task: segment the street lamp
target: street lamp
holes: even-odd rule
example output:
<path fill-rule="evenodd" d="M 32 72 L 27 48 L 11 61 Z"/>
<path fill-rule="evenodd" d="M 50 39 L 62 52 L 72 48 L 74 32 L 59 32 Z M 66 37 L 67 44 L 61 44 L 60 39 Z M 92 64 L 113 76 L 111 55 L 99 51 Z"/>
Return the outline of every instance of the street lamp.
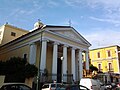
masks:
<path fill-rule="evenodd" d="M 41 28 L 41 32 L 39 33 L 41 33 L 40 42 L 40 50 L 41 48 L 40 53 L 40 57 L 38 65 L 38 70 L 37 81 L 37 85 L 36 90 L 40 90 L 40 73 L 41 75 L 40 70 L 40 66 L 41 56 L 42 44 L 42 38 L 43 34 L 42 36 L 44 29 L 43 31 L 41 27 L 40 30 Z"/>
<path fill-rule="evenodd" d="M 62 73 L 63 71 L 63 63 L 64 57 L 63 56 L 61 57 L 60 58 L 62 62 Z M 62 75 L 62 84 L 63 82 L 63 73 Z"/>
<path fill-rule="evenodd" d="M 62 60 L 65 58 L 62 56 L 61 59 Z"/>

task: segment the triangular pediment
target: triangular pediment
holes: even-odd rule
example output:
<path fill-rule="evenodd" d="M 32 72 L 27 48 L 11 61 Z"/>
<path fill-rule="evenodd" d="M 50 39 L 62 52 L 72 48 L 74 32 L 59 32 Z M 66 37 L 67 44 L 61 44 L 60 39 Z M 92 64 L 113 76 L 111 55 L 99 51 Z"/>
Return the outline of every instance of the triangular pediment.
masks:
<path fill-rule="evenodd" d="M 74 29 L 72 28 L 63 28 L 59 29 L 59 28 L 54 29 L 56 28 L 49 30 L 50 31 L 57 34 L 58 36 L 58 34 L 62 36 L 72 40 L 75 41 L 80 42 L 78 43 L 84 44 L 90 46 L 91 44 L 81 35 Z"/>

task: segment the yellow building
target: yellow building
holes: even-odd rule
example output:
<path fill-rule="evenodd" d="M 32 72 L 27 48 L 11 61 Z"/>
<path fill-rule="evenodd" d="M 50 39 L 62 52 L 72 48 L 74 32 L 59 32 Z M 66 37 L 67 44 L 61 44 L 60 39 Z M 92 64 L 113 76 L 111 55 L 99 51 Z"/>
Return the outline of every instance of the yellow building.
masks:
<path fill-rule="evenodd" d="M 34 29 L 30 32 L 10 42 L 0 46 L 0 60 L 4 60 L 3 61 L 7 60 L 11 57 L 20 57 L 27 58 L 28 62 L 31 64 L 35 64 L 40 70 L 41 76 L 44 71 L 46 69 L 47 69 L 49 76 L 47 80 L 57 80 L 55 81 L 60 82 L 62 81 L 67 82 L 74 79 L 75 81 L 80 80 L 83 76 L 83 72 L 82 74 L 83 69 L 82 60 L 82 52 L 86 53 L 85 54 L 86 64 L 86 69 L 89 70 L 89 61 L 88 56 L 89 48 L 91 45 L 85 38 L 76 31 L 73 27 L 69 26 L 57 26 L 45 25 L 40 22 L 36 22 L 34 26 Z M 42 78 L 40 79 L 45 80 L 43 76 L 40 77 Z M 70 80 L 69 76 L 73 76 L 72 77 Z"/>
<path fill-rule="evenodd" d="M 19 28 L 18 28 L 14 26 L 12 26 L 6 23 L 7 24 L 5 24 L 1 26 L 0 27 L 0 46 L 2 46 L 2 45 L 7 43 L 25 34 L 29 32 L 29 31 Z"/>
<path fill-rule="evenodd" d="M 99 48 L 98 48 L 90 50 L 89 57 L 90 55 L 91 64 L 92 64 L 97 67 L 99 71 L 103 72 L 107 72 L 120 73 L 120 52 L 119 54 L 120 50 L 120 47 L 116 45 L 112 46 L 105 47 Z"/>

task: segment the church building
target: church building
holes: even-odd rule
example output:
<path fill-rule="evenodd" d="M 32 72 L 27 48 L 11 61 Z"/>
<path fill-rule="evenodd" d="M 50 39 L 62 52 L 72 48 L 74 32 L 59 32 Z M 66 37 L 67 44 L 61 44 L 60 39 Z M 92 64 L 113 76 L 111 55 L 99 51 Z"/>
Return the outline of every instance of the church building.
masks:
<path fill-rule="evenodd" d="M 48 73 L 47 81 L 50 81 L 55 80 L 58 82 L 68 82 L 72 80 L 77 81 L 79 81 L 83 76 L 83 52 L 85 56 L 86 71 L 87 70 L 89 70 L 89 48 L 91 45 L 83 36 L 72 27 L 70 26 L 61 26 L 45 25 L 39 21 L 34 24 L 34 29 L 28 32 L 23 30 L 20 31 L 24 31 L 24 34 L 23 34 L 15 39 L 4 44 L 0 45 L 0 60 L 4 60 L 3 61 L 7 60 L 11 57 L 18 57 L 27 58 L 28 62 L 37 66 L 39 69 L 41 76 L 41 81 L 42 81 L 46 80 L 43 75 L 45 72 L 46 69 Z M 9 33 L 11 32 L 5 31 Z"/>

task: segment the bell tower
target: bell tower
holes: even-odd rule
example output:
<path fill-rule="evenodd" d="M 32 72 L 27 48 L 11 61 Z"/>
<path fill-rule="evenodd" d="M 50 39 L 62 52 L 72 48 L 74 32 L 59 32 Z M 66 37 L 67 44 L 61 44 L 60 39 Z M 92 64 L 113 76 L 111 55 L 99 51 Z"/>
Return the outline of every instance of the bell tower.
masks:
<path fill-rule="evenodd" d="M 44 26 L 44 25 L 38 18 L 38 20 L 34 25 L 34 29 L 40 28 Z"/>

